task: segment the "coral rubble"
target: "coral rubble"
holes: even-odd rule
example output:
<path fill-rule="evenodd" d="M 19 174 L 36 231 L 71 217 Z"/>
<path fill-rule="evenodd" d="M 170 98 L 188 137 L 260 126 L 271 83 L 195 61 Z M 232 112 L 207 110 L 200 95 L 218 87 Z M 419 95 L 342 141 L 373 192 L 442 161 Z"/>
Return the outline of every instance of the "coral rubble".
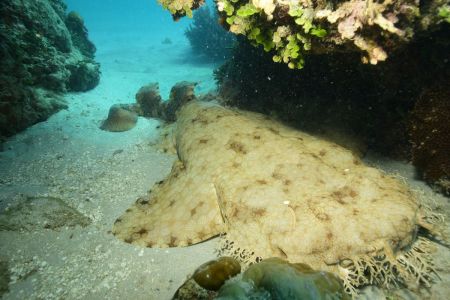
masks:
<path fill-rule="evenodd" d="M 126 242 L 145 247 L 170 247 L 191 245 L 224 233 L 220 253 L 232 256 L 248 264 L 268 257 L 279 257 L 294 263 L 305 263 L 316 269 L 332 272 L 343 279 L 347 293 L 355 294 L 358 286 L 369 284 L 388 286 L 412 282 L 428 284 L 433 280 L 433 266 L 428 256 L 431 250 L 431 242 L 417 235 L 418 230 L 423 227 L 433 232 L 433 220 L 414 195 L 401 181 L 363 163 L 349 151 L 337 145 L 290 128 L 259 114 L 227 109 L 213 103 L 204 103 L 192 100 L 178 110 L 173 136 L 179 160 L 175 163 L 169 176 L 152 189 L 149 199 L 141 198 L 114 223 L 113 234 Z"/>
<path fill-rule="evenodd" d="M 87 39 L 87 31 L 80 16 L 73 12 L 67 15 L 65 11 L 66 5 L 60 0 L 46 0 L 28 1 L 6 0 L 0 2 L 0 38 L 2 42 L 0 48 L 0 136 L 9 136 L 37 122 L 44 120 L 56 111 L 66 107 L 61 94 L 67 91 L 85 91 L 96 86 L 99 81 L 99 66 L 94 60 L 95 46 Z"/>

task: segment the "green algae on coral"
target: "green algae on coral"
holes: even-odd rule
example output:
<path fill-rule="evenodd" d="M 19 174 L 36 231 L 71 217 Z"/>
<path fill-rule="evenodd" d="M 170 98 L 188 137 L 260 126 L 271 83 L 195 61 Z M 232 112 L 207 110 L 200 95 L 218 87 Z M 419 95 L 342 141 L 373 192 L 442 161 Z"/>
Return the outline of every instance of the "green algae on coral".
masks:
<path fill-rule="evenodd" d="M 436 28 L 439 24 L 450 20 L 448 4 L 442 4 L 440 0 L 433 0 L 425 6 L 410 0 L 382 1 L 384 2 L 350 0 L 334 2 L 330 1 L 301 2 L 297 1 L 267 0 L 216 0 L 217 8 L 226 28 L 235 34 L 241 34 L 254 42 L 251 33 L 254 28 L 259 28 L 261 32 L 270 33 L 276 32 L 280 27 L 287 27 L 292 35 L 302 35 L 301 42 L 309 45 L 304 46 L 302 51 L 309 51 L 313 54 L 327 53 L 344 51 L 349 52 L 356 50 L 362 53 L 362 62 L 373 64 L 386 60 L 389 53 L 412 41 L 416 35 L 430 32 Z M 205 2 L 198 0 L 159 0 L 163 7 L 169 10 L 175 19 L 186 15 L 191 16 L 193 11 Z M 254 45 L 263 45 L 266 51 L 274 50 L 277 57 L 282 55 L 286 47 L 287 41 L 279 42 L 276 47 L 269 47 L 271 40 L 270 35 L 264 35 Z M 275 58 L 274 61 L 286 63 L 290 68 L 303 68 L 302 54 L 297 57 L 288 56 L 287 61 Z"/>
<path fill-rule="evenodd" d="M 439 8 L 438 13 L 439 17 L 440 17 L 445 21 L 448 23 L 450 23 L 450 5 L 446 5 Z"/>

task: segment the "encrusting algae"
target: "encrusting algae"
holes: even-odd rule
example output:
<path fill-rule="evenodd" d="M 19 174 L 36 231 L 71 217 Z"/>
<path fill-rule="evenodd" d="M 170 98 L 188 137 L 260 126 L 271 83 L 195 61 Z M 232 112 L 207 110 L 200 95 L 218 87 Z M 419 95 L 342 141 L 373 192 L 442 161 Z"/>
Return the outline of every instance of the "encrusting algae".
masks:
<path fill-rule="evenodd" d="M 425 209 L 410 190 L 401 181 L 363 163 L 350 151 L 335 144 L 285 126 L 263 115 L 225 108 L 218 105 L 194 100 L 183 106 L 178 112 L 173 131 L 173 138 L 179 159 L 167 179 L 156 186 L 148 199 L 140 199 L 115 222 L 113 233 L 126 242 L 145 247 L 171 247 L 188 246 L 221 235 L 222 239 L 220 254 L 234 257 L 247 264 L 267 258 L 278 257 L 293 263 L 304 263 L 315 269 L 334 273 L 342 279 L 346 292 L 356 296 L 358 287 L 371 284 L 387 287 L 413 283 L 428 285 L 434 280 L 434 269 L 430 257 L 433 247 L 431 242 L 417 233 L 422 228 L 434 234 L 434 224 L 441 220 Z"/>

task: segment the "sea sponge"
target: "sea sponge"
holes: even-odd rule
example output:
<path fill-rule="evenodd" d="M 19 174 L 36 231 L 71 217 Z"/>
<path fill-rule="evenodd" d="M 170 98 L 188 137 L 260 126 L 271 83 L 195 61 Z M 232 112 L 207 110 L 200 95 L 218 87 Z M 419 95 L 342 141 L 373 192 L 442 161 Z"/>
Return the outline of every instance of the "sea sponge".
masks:
<path fill-rule="evenodd" d="M 115 222 L 112 233 L 126 242 L 145 247 L 165 247 L 188 246 L 222 234 L 220 253 L 234 257 L 247 264 L 266 258 L 277 257 L 285 259 L 292 263 L 305 263 L 315 269 L 332 272 L 343 279 L 347 293 L 356 294 L 356 287 L 367 284 L 390 285 L 409 282 L 411 278 L 428 285 L 433 279 L 433 266 L 428 257 L 432 244 L 424 238 L 416 238 L 420 227 L 433 231 L 433 220 L 412 193 L 401 181 L 363 163 L 350 151 L 337 145 L 285 126 L 260 114 L 228 109 L 215 104 L 190 101 L 179 110 L 173 134 L 179 159 L 174 165 L 168 178 L 153 188 L 149 199 L 141 198 Z"/>
<path fill-rule="evenodd" d="M 125 105 L 118 104 L 111 106 L 107 119 L 103 121 L 100 127 L 102 130 L 114 132 L 119 132 L 126 131 L 132 129 L 136 125 L 138 117 L 136 113 L 130 109 L 130 105 Z"/>

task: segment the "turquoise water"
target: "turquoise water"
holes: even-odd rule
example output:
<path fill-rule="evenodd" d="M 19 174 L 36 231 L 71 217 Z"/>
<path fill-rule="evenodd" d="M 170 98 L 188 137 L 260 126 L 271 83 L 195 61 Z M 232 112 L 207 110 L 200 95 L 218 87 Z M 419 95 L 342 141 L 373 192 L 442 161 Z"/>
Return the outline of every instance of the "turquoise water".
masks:
<path fill-rule="evenodd" d="M 162 8 L 157 1 L 140 0 L 134 1 L 121 0 L 117 1 L 90 1 L 86 0 L 76 1 L 67 1 L 69 11 L 73 10 L 78 12 L 83 18 L 89 33 L 89 37 L 97 47 L 96 60 L 100 63 L 103 74 L 102 78 L 108 78 L 109 72 L 116 72 L 125 73 L 133 79 L 128 86 L 130 93 L 134 93 L 142 86 L 150 82 L 158 82 L 163 99 L 167 99 L 171 88 L 176 82 L 185 80 L 199 82 L 196 92 L 205 92 L 215 89 L 215 83 L 213 79 L 213 71 L 220 63 L 210 63 L 197 60 L 191 51 L 190 43 L 185 36 L 185 31 L 192 22 L 192 19 L 184 18 L 174 22 L 170 13 Z M 122 89 L 117 86 L 119 95 Z M 162 43 L 167 39 L 171 43 Z"/>
<path fill-rule="evenodd" d="M 90 37 L 96 44 L 110 40 L 117 40 L 123 38 L 123 42 L 131 43 L 131 45 L 139 43 L 138 41 L 132 42 L 136 38 L 139 40 L 159 40 L 163 38 L 168 37 L 179 40 L 183 39 L 184 31 L 191 21 L 186 18 L 174 23 L 169 12 L 164 10 L 157 1 L 141 0 L 128 1 L 126 0 L 103 0 L 99 1 L 79 0 L 67 0 L 68 10 L 74 10 L 80 13 L 84 19 L 89 30 Z M 102 48 L 100 43 L 99 48 Z"/>
<path fill-rule="evenodd" d="M 157 81 L 163 99 L 168 100 L 171 88 L 177 83 L 184 80 L 196 82 L 196 95 L 213 91 L 217 88 L 212 72 L 224 62 L 203 60 L 194 54 L 185 32 L 194 21 L 186 17 L 174 22 L 170 13 L 162 8 L 156 0 L 67 0 L 68 11 L 77 11 L 83 18 L 91 40 L 97 48 L 95 60 L 100 63 L 101 76 L 99 85 L 90 91 L 63 94 L 69 107 L 7 139 L 0 155 L 0 295 L 6 299 L 170 299 L 187 278 L 201 264 L 216 257 L 217 240 L 210 240 L 187 247 L 157 248 L 143 248 L 128 244 L 114 236 L 111 231 L 115 222 L 138 198 L 147 197 L 150 189 L 167 178 L 177 157 L 176 153 L 162 150 L 158 139 L 164 131 L 164 122 L 156 118 L 139 116 L 135 127 L 125 132 L 107 132 L 99 128 L 114 104 L 136 104 L 136 93 L 143 86 Z M 260 56 L 255 56 L 249 65 L 243 65 L 241 75 L 247 83 L 262 82 L 265 90 L 259 85 L 238 86 L 256 99 L 260 98 L 273 101 L 251 103 L 250 107 L 281 119 L 305 104 L 305 115 L 310 116 L 307 103 L 319 110 L 319 123 L 327 124 L 328 116 L 344 113 L 346 106 L 339 101 L 353 94 L 364 99 L 356 103 L 358 107 L 376 108 L 375 101 L 368 106 L 364 100 L 373 99 L 380 95 L 371 95 L 351 81 L 335 84 L 334 79 L 362 70 L 340 70 L 341 64 L 331 71 L 318 58 L 307 60 L 306 70 L 318 68 L 311 85 L 305 80 L 308 90 L 292 91 L 286 82 L 296 80 L 295 76 L 284 78 L 286 65 L 278 64 L 255 74 L 255 68 L 249 71 L 250 76 L 245 77 L 248 67 L 257 67 Z M 401 178 L 443 212 L 450 212 L 448 198 L 436 193 L 421 179 L 416 176 L 416 170 L 409 162 L 397 161 L 367 151 L 368 146 L 354 137 L 340 134 L 336 127 L 329 125 L 330 136 L 348 143 L 370 165 Z M 450 288 L 450 251 L 440 244 L 436 262 L 443 280 L 432 286 L 434 299 L 444 299 Z M 386 299 L 382 289 L 367 287 L 360 299 Z M 291 110 L 281 99 L 292 92 L 293 96 L 305 92 L 298 105 Z M 420 299 L 405 289 L 401 294 L 406 299 Z M 279 99 L 270 94 L 276 88 L 280 88 Z M 296 119 L 308 123 L 309 119 Z M 380 110 L 379 120 L 385 110 Z"/>

